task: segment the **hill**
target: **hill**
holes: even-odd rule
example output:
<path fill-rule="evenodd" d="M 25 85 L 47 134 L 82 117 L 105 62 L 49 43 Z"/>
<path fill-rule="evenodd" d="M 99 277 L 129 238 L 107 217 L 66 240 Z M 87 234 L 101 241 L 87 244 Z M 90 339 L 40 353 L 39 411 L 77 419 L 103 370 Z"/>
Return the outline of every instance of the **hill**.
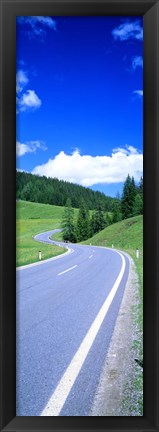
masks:
<path fill-rule="evenodd" d="M 130 254 L 134 261 L 136 265 L 139 278 L 140 286 L 140 293 L 142 298 L 143 280 L 143 216 L 139 215 L 128 219 L 123 220 L 109 226 L 95 235 L 91 238 L 81 243 L 84 244 L 90 244 L 98 246 L 113 247 L 125 251 Z M 137 247 L 139 250 L 139 260 L 136 256 L 136 251 Z"/>
<path fill-rule="evenodd" d="M 37 224 L 39 219 L 39 221 L 46 220 L 51 220 L 53 224 L 58 225 L 56 228 L 59 227 L 59 222 L 61 219 L 64 209 L 63 207 L 59 206 L 35 203 L 21 200 L 18 200 L 16 204 L 16 218 L 17 220 L 21 219 L 26 220 L 31 220 L 34 221 L 35 219 Z"/>
<path fill-rule="evenodd" d="M 112 243 L 114 246 L 114 248 L 125 250 L 133 253 L 138 247 L 142 254 L 143 248 L 143 216 L 141 215 L 126 219 L 109 226 L 91 238 L 84 242 L 85 244 L 89 244 L 91 239 L 92 245 L 99 245 L 108 247 L 112 247 Z"/>
<path fill-rule="evenodd" d="M 125 251 L 130 254 L 134 261 L 136 265 L 139 278 L 140 288 L 140 295 L 142 299 L 143 287 L 143 216 L 139 215 L 128 219 L 123 220 L 109 226 L 92 237 L 92 238 L 81 243 L 84 244 L 90 244 L 98 246 L 112 247 Z M 136 256 L 136 251 L 137 247 L 139 250 L 139 260 Z"/>
<path fill-rule="evenodd" d="M 17 267 L 23 265 L 31 263 L 38 261 L 38 253 L 40 249 L 42 253 L 42 259 L 46 259 L 60 254 L 65 252 L 66 250 L 57 246 L 53 245 L 47 245 L 39 243 L 32 239 L 32 236 L 45 231 L 54 229 L 59 228 L 63 213 L 64 210 L 63 207 L 54 206 L 42 204 L 32 203 L 24 201 L 18 201 L 16 204 L 16 257 Z M 77 208 L 75 211 L 77 212 Z"/>
<path fill-rule="evenodd" d="M 82 199 L 85 203 L 88 209 L 92 210 L 96 208 L 98 203 L 101 202 L 105 211 L 112 211 L 114 201 L 116 201 L 116 199 L 107 196 L 103 193 L 75 184 L 53 178 L 42 177 L 35 175 L 29 173 L 16 171 L 16 198 L 32 202 L 41 203 L 60 206 L 65 206 L 68 198 L 71 198 L 72 207 L 79 208 Z"/>

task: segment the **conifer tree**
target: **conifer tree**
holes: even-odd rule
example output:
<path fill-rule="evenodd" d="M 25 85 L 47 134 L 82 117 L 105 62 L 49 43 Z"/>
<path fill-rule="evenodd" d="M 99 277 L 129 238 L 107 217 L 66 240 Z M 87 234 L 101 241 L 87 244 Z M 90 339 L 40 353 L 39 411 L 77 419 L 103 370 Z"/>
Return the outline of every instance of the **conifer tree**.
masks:
<path fill-rule="evenodd" d="M 107 212 L 105 216 L 106 226 L 106 227 L 112 224 L 113 222 L 113 220 L 112 215 Z"/>
<path fill-rule="evenodd" d="M 140 178 L 140 179 L 138 191 L 139 194 L 142 202 L 142 208 L 141 206 L 142 210 L 141 209 L 142 213 L 140 214 L 143 214 L 143 177 Z"/>
<path fill-rule="evenodd" d="M 100 201 L 97 205 L 96 211 L 94 212 L 92 216 L 90 226 L 91 224 L 91 235 L 92 235 L 100 231 L 105 228 L 106 224 L 106 222 L 104 214 L 104 210 L 101 202 Z"/>
<path fill-rule="evenodd" d="M 95 219 L 95 211 L 93 211 L 90 221 L 90 237 L 92 237 L 95 233 L 95 228 L 96 224 Z"/>
<path fill-rule="evenodd" d="M 142 198 L 138 192 L 135 197 L 135 199 L 133 209 L 133 216 L 137 216 L 138 215 L 143 214 L 143 203 Z"/>
<path fill-rule="evenodd" d="M 128 173 L 128 175 L 124 184 L 122 196 L 121 200 L 121 204 L 122 218 L 124 219 L 129 218 L 133 216 L 133 209 L 136 193 L 136 188 L 133 176 L 132 179 Z"/>
<path fill-rule="evenodd" d="M 115 223 L 122 220 L 121 202 L 120 198 L 120 194 L 118 193 L 117 193 L 115 201 L 114 199 L 113 208 L 113 212 L 112 219 L 112 223 Z"/>
<path fill-rule="evenodd" d="M 142 196 L 143 194 L 143 177 L 141 176 L 139 184 L 139 192 Z"/>
<path fill-rule="evenodd" d="M 85 239 L 89 238 L 90 232 L 89 213 L 88 210 L 83 199 L 82 199 L 78 214 L 77 223 L 77 235 L 78 241 L 87 240 Z"/>
<path fill-rule="evenodd" d="M 77 241 L 77 237 L 75 232 L 74 219 L 74 211 L 72 207 L 70 198 L 68 198 L 66 202 L 66 208 L 65 208 L 63 217 L 61 226 L 62 225 L 63 230 L 62 232 L 63 240 L 72 242 L 76 242 Z"/>

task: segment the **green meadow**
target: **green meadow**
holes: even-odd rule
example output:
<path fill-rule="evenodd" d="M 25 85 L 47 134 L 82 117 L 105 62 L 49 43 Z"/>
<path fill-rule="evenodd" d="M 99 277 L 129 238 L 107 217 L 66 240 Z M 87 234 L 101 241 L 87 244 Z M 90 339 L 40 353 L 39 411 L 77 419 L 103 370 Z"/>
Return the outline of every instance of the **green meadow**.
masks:
<path fill-rule="evenodd" d="M 115 248 L 127 252 L 134 260 L 139 279 L 139 300 L 140 298 L 139 307 L 139 320 L 140 328 L 142 328 L 142 316 L 143 294 L 143 216 L 141 215 L 131 218 L 127 219 L 109 226 L 91 238 L 81 243 L 90 244 L 98 246 L 111 247 L 113 246 Z M 139 250 L 139 258 L 136 257 L 136 251 L 137 247 Z"/>
<path fill-rule="evenodd" d="M 42 232 L 55 229 L 60 227 L 60 225 L 63 213 L 63 207 L 54 206 L 43 204 L 33 203 L 25 201 L 17 201 L 16 206 L 16 261 L 17 267 L 38 261 L 39 249 L 42 253 L 42 260 L 53 257 L 66 252 L 66 249 L 59 247 L 55 245 L 46 245 L 42 243 L 37 242 L 31 237 Z"/>
<path fill-rule="evenodd" d="M 139 248 L 141 257 L 143 253 L 143 216 L 138 216 L 127 219 L 123 220 L 109 226 L 98 233 L 91 238 L 83 242 L 83 244 L 90 244 L 99 246 L 112 247 L 123 250 L 127 251 L 131 255 L 134 260 L 136 256 L 136 249 Z"/>

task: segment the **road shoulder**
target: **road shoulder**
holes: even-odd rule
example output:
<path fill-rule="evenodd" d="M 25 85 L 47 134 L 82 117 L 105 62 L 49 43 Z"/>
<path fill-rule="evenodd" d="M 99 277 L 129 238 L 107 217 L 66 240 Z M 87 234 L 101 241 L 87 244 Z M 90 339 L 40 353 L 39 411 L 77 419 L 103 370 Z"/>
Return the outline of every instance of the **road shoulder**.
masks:
<path fill-rule="evenodd" d="M 142 398 L 142 394 L 133 394 L 133 387 L 131 384 L 136 373 L 136 369 L 141 367 L 135 363 L 136 351 L 134 346 L 134 342 L 136 337 L 136 328 L 134 322 L 132 310 L 132 305 L 137 305 L 138 278 L 132 258 L 129 255 L 130 267 L 129 275 L 117 320 L 109 348 L 105 363 L 102 370 L 98 387 L 94 399 L 93 405 L 89 416 L 134 416 L 142 415 L 132 410 L 135 402 L 135 398 Z M 130 403 L 132 400 L 132 407 L 130 407 Z"/>

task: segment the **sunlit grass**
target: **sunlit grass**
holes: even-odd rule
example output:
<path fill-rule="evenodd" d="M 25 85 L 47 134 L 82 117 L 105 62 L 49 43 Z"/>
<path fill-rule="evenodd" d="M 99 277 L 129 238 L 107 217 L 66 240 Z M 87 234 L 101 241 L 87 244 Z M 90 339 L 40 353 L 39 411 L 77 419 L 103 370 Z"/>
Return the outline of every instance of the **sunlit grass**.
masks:
<path fill-rule="evenodd" d="M 39 250 L 42 254 L 42 260 L 56 256 L 66 252 L 66 249 L 59 247 L 55 245 L 48 245 L 35 241 L 32 237 L 37 234 L 42 232 L 59 228 L 61 223 L 61 219 L 63 214 L 63 207 L 54 206 L 42 204 L 31 203 L 23 201 L 19 201 L 17 204 L 16 220 L 17 218 L 16 227 L 16 259 L 17 267 L 31 263 L 39 261 Z"/>

